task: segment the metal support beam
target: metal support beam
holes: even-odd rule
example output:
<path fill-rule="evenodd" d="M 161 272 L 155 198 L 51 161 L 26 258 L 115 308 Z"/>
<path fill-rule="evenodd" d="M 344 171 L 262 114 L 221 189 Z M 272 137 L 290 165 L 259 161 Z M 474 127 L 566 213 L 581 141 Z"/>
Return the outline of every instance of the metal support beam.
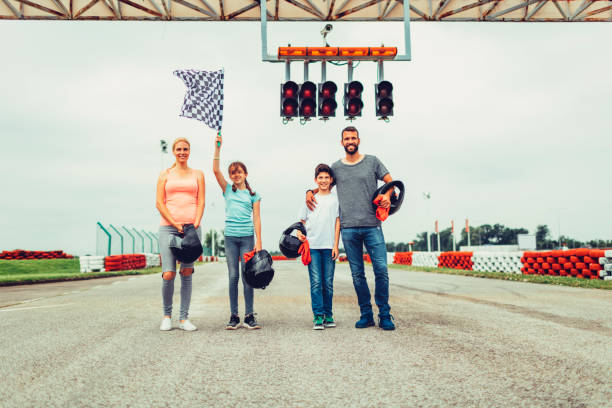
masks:
<path fill-rule="evenodd" d="M 290 62 L 288 59 L 285 63 L 285 82 L 290 81 Z"/>
<path fill-rule="evenodd" d="M 111 224 L 108 225 L 118 234 L 120 238 L 121 254 L 122 256 L 124 253 L 123 235 Z"/>
<path fill-rule="evenodd" d="M 308 81 L 309 73 L 309 69 L 308 71 L 309 66 L 307 65 L 310 63 L 307 59 L 305 62 L 304 60 L 304 82 Z"/>
<path fill-rule="evenodd" d="M 378 62 L 378 82 L 380 82 L 384 80 L 384 74 L 383 61 L 381 60 L 379 61 Z"/>
<path fill-rule="evenodd" d="M 133 234 L 124 226 L 121 227 L 129 234 L 132 239 L 132 254 L 135 253 L 135 238 Z"/>
<path fill-rule="evenodd" d="M 347 77 L 348 81 L 347 82 L 349 83 L 353 81 L 353 61 L 349 60 L 347 64 L 348 78 Z"/>
<path fill-rule="evenodd" d="M 141 238 L 142 246 L 143 254 L 145 251 L 144 242 L 144 238 L 141 233 L 140 233 L 134 228 L 131 229 Z"/>
<path fill-rule="evenodd" d="M 260 26 L 262 61 L 267 62 L 284 62 L 276 56 L 268 54 L 268 44 L 267 21 L 268 16 L 266 4 L 266 0 L 259 0 L 260 4 Z M 411 8 L 409 0 L 396 0 L 397 3 L 403 4 L 404 39 L 405 47 L 405 55 L 398 55 L 392 60 L 397 61 L 411 61 L 411 47 L 410 24 L 410 12 Z M 419 14 L 416 10 L 415 13 Z M 387 14 L 391 11 L 389 10 Z"/>
<path fill-rule="evenodd" d="M 326 81 L 326 61 L 321 61 L 321 83 L 327 82 Z"/>

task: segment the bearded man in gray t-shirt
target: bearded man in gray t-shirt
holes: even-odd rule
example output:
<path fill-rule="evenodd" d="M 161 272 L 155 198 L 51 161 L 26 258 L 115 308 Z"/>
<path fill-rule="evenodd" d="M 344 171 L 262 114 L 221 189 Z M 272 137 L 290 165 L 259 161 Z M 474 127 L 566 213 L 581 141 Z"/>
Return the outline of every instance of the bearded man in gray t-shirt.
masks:
<path fill-rule="evenodd" d="M 356 322 L 355 327 L 360 328 L 375 326 L 373 315 L 370 292 L 365 276 L 363 254 L 364 244 L 372 261 L 375 278 L 375 301 L 379 310 L 379 327 L 385 330 L 395 330 L 388 302 L 389 286 L 386 245 L 380 224 L 372 207 L 372 195 L 376 191 L 378 179 L 387 183 L 392 181 L 389 172 L 376 156 L 359 154 L 358 147 L 360 143 L 358 130 L 350 125 L 342 131 L 341 143 L 346 153 L 346 157 L 332 164 L 338 194 L 342 240 L 348 259 L 362 317 Z M 313 191 L 308 190 L 306 200 L 307 205 L 311 210 L 316 204 Z M 391 189 L 384 197 L 380 205 L 386 209 L 390 206 Z"/>

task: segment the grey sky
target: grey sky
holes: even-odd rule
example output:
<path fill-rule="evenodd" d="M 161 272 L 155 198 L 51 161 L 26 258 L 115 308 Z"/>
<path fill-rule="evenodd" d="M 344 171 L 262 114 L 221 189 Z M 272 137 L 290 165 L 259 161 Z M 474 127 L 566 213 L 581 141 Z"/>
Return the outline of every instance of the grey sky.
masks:
<path fill-rule="evenodd" d="M 327 122 L 281 124 L 279 116 L 279 84 L 284 81 L 284 65 L 260 62 L 259 23 L 199 23 L 57 22 L 3 21 L 0 25 L 3 79 L 0 83 L 0 160 L 3 176 L 0 249 L 62 249 L 75 255 L 95 252 L 95 221 L 156 231 L 160 219 L 154 205 L 155 182 L 161 166 L 159 140 L 187 136 L 192 142 L 191 166 L 204 169 L 207 186 L 203 227 L 222 229 L 224 202 L 211 170 L 214 132 L 195 120 L 178 117 L 185 87 L 171 72 L 178 68 L 213 69 L 226 68 L 223 167 L 237 158 L 248 165 L 250 184 L 261 194 L 264 247 L 275 251 L 280 232 L 294 220 L 318 162 L 330 163 L 342 156 L 338 133 L 347 123 L 341 115 Z M 355 78 L 364 83 L 364 116 L 355 122 L 362 135 L 361 152 L 378 155 L 394 177 L 403 180 L 409 189 L 402 210 L 383 224 L 387 241 L 407 241 L 439 220 L 442 229 L 453 219 L 459 228 L 468 216 L 472 225 L 496 222 L 532 230 L 541 223 L 579 239 L 612 238 L 610 173 L 612 85 L 605 72 L 612 64 L 612 54 L 608 52 L 612 24 L 413 23 L 412 28 L 413 62 L 385 63 L 385 78 L 394 84 L 395 115 L 389 124 L 373 119 L 373 85 L 376 80 L 375 64 L 363 62 L 355 69 Z M 337 23 L 328 39 L 332 45 L 403 45 L 400 23 Z M 271 23 L 270 44 L 273 53 L 278 45 L 321 45 L 321 23 Z M 328 78 L 340 85 L 346 80 L 346 68 L 328 67 Z M 292 79 L 302 83 L 303 67 L 293 63 Z M 310 79 L 319 83 L 320 65 L 311 66 Z M 432 192 L 430 216 L 421 192 Z M 172 164 L 171 155 L 163 157 L 164 167 Z"/>

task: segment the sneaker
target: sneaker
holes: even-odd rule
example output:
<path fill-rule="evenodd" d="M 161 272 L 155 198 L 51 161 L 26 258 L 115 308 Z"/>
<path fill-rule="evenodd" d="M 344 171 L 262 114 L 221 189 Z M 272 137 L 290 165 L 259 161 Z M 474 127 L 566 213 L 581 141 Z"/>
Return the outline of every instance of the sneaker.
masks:
<path fill-rule="evenodd" d="M 179 328 L 186 331 L 193 331 L 197 330 L 197 327 L 192 324 L 189 320 L 184 320 L 181 324 L 180 322 Z"/>
<path fill-rule="evenodd" d="M 240 326 L 240 319 L 238 315 L 231 315 L 230 319 L 227 325 L 226 326 L 226 330 L 235 330 L 239 328 Z"/>
<path fill-rule="evenodd" d="M 392 315 L 388 314 L 390 315 L 379 316 L 379 327 L 384 330 L 395 330 L 395 325 L 393 322 L 394 319 Z"/>
<path fill-rule="evenodd" d="M 247 314 L 249 315 L 245 315 L 243 326 L 247 328 L 252 330 L 255 329 L 260 329 L 260 327 L 255 318 L 254 314 Z"/>
<path fill-rule="evenodd" d="M 172 322 L 171 318 L 163 318 L 161 323 L 160 326 L 160 330 L 163 331 L 168 331 L 172 329 Z"/>
<path fill-rule="evenodd" d="M 375 323 L 372 315 L 363 315 L 365 316 L 361 316 L 360 320 L 355 323 L 355 327 L 361 329 L 361 328 L 365 328 L 375 326 Z"/>
<path fill-rule="evenodd" d="M 332 316 L 325 316 L 323 324 L 325 328 L 331 328 L 336 327 L 336 324 Z"/>
<path fill-rule="evenodd" d="M 316 315 L 313 321 L 314 324 L 313 329 L 316 330 L 321 330 L 325 329 L 323 316 L 317 315 Z"/>

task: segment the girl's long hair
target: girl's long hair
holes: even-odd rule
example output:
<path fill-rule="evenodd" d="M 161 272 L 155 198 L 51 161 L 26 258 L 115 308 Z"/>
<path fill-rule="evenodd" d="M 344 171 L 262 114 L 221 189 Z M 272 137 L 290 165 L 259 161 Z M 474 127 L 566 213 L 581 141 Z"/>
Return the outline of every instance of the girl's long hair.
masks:
<path fill-rule="evenodd" d="M 185 142 L 189 147 L 190 149 L 190 143 L 187 138 L 182 137 L 180 137 L 175 139 L 172 145 L 172 151 L 174 151 L 176 145 L 180 142 Z M 176 165 L 176 159 L 172 166 L 167 170 L 169 170 L 175 167 Z"/>
<path fill-rule="evenodd" d="M 246 168 L 245 164 L 239 161 L 236 161 L 231 163 L 228 167 L 228 172 L 230 176 L 235 172 L 237 168 L 241 168 L 245 174 L 248 174 L 247 168 Z M 251 196 L 254 196 L 255 194 L 250 187 L 248 182 L 245 177 L 245 185 Z M 236 192 L 237 188 L 235 184 L 232 184 L 232 192 Z"/>

